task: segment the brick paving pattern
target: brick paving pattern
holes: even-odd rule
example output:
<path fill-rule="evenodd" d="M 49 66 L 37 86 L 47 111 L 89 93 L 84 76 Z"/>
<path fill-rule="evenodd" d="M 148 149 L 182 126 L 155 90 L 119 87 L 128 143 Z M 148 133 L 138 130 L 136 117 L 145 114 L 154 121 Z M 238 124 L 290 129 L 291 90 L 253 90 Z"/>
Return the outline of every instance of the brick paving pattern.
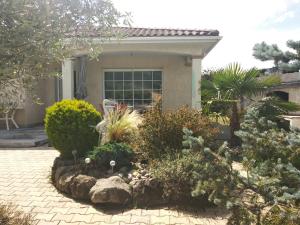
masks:
<path fill-rule="evenodd" d="M 134 224 L 138 225 L 147 224 L 188 224 L 211 225 L 219 225 L 226 224 L 226 217 L 228 215 L 220 210 L 209 210 L 205 212 L 199 212 L 195 213 L 178 211 L 166 208 L 154 209 L 150 209 L 112 210 L 110 211 L 97 208 L 89 204 L 78 202 L 67 197 L 57 191 L 50 182 L 49 174 L 53 160 L 59 154 L 55 150 L 48 148 L 38 148 L 40 149 L 22 150 L 18 149 L 14 150 L 4 149 L 0 150 L 0 203 L 13 203 L 21 210 L 32 215 L 36 224 L 41 225 L 98 225 L 109 224 L 113 225 Z"/>

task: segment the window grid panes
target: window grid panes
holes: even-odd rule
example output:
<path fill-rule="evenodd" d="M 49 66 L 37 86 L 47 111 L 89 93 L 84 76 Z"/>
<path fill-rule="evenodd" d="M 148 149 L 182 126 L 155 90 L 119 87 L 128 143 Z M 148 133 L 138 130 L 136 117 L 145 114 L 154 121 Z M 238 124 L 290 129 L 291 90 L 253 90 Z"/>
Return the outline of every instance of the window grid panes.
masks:
<path fill-rule="evenodd" d="M 151 106 L 154 100 L 157 96 L 161 96 L 162 92 L 162 71 L 153 70 L 141 71 L 109 71 L 105 72 L 104 84 L 105 96 L 106 99 L 111 99 L 115 100 L 120 103 L 123 103 L 136 108 L 143 106 Z"/>

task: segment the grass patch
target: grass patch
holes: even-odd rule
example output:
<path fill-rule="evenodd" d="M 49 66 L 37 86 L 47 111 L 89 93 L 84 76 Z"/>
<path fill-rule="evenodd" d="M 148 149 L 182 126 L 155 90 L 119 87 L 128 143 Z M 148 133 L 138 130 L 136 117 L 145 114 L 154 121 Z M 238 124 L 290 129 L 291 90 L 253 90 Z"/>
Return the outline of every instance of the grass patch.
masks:
<path fill-rule="evenodd" d="M 17 210 L 16 206 L 11 205 L 13 204 L 4 205 L 0 204 L 0 224 L 3 225 L 32 225 L 33 223 L 32 217 L 29 215 Z"/>

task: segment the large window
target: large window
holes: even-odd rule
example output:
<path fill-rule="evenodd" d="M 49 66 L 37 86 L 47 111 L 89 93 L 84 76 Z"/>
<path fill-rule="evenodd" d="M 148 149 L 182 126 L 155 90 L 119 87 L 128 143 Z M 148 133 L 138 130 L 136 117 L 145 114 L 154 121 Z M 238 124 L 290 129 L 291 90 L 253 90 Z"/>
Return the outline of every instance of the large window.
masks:
<path fill-rule="evenodd" d="M 113 71 L 105 71 L 104 78 L 104 82 L 105 98 L 115 100 L 120 103 L 124 103 L 135 108 L 152 105 L 153 101 L 157 96 L 161 96 L 162 92 L 162 71 L 158 70 L 135 70 Z"/>

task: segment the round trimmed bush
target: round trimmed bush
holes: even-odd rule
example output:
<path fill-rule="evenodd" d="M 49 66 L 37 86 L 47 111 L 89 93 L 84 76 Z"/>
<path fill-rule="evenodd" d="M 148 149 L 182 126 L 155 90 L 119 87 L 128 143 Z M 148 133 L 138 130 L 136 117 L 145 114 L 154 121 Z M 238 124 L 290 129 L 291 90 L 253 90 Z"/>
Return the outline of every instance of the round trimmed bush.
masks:
<path fill-rule="evenodd" d="M 51 143 L 61 154 L 62 158 L 73 158 L 72 151 L 77 150 L 77 157 L 83 156 L 90 150 L 97 145 L 98 139 L 98 134 L 93 127 L 97 125 L 101 120 L 101 114 L 90 104 L 82 100 L 64 100 L 55 104 L 47 108 L 46 112 L 45 123 L 45 128 L 48 136 Z"/>

